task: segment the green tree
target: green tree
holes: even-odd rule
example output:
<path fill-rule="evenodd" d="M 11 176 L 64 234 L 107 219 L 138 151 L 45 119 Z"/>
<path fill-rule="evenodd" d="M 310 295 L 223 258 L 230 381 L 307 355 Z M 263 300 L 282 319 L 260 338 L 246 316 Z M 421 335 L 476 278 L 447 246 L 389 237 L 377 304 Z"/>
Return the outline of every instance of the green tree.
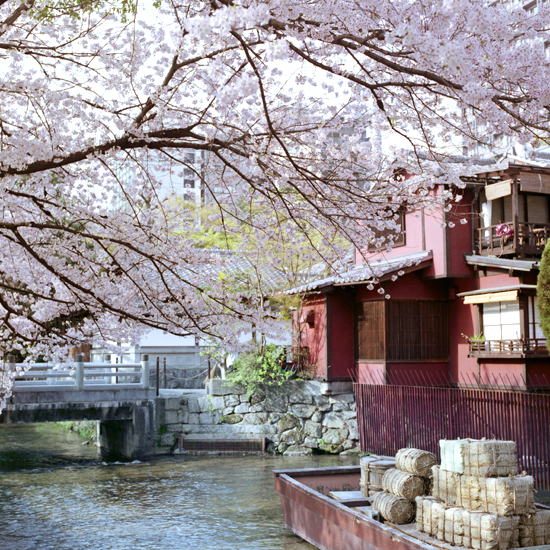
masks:
<path fill-rule="evenodd" d="M 547 340 L 550 340 L 550 240 L 546 245 L 543 253 L 540 265 L 540 270 L 537 282 L 537 286 L 538 308 L 541 328 Z"/>

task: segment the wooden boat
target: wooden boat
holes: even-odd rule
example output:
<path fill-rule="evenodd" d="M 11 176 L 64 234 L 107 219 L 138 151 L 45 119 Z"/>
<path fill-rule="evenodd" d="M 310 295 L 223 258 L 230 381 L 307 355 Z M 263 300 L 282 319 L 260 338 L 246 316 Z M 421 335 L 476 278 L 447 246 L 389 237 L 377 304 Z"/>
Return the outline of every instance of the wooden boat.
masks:
<path fill-rule="evenodd" d="M 362 496 L 359 490 L 360 474 L 360 466 L 342 466 L 344 467 L 315 468 L 273 471 L 276 490 L 280 495 L 285 525 L 296 534 L 321 550 L 451 550 L 456 548 L 417 531 L 414 524 L 399 526 L 370 519 L 368 514 L 370 499 Z M 538 550 L 550 550 L 550 546 L 539 547 Z"/>

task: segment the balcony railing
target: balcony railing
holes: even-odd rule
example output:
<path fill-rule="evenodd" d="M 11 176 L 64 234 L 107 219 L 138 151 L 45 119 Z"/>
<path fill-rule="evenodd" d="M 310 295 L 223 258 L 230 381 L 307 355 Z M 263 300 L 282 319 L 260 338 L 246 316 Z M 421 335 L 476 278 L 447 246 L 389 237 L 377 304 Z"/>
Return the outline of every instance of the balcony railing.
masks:
<path fill-rule="evenodd" d="M 526 256 L 541 255 L 545 245 L 550 236 L 550 224 L 546 224 L 527 222 L 518 222 L 515 228 L 513 222 L 505 222 L 495 225 L 477 229 L 477 240 L 476 245 L 477 251 L 480 255 L 489 256 L 502 256 L 511 255 Z"/>
<path fill-rule="evenodd" d="M 476 357 L 485 357 L 506 356 L 521 357 L 537 355 L 548 355 L 548 351 L 545 338 L 527 338 L 525 339 L 493 340 L 469 340 L 469 355 Z"/>

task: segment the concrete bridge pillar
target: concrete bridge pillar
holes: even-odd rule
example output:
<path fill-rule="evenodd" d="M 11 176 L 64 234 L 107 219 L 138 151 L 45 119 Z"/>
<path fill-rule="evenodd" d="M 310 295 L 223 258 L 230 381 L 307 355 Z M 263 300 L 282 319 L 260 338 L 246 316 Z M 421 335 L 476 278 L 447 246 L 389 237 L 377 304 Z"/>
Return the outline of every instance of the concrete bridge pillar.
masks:
<path fill-rule="evenodd" d="M 111 420 L 102 420 L 98 422 L 98 444 L 103 450 L 117 454 L 128 459 L 140 459 L 154 454 L 158 427 L 156 402 L 152 400 L 144 404 L 137 405 L 133 407 L 131 419 Z"/>

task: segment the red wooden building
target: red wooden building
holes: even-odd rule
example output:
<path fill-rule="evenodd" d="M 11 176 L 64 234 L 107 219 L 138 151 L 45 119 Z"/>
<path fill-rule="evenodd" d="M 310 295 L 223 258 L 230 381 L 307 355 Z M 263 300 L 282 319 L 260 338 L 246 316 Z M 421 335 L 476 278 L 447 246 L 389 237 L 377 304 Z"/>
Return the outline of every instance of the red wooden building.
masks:
<path fill-rule="evenodd" d="M 331 381 L 353 380 L 361 383 L 391 385 L 475 387 L 500 386 L 524 389 L 550 385 L 550 361 L 545 341 L 538 325 L 535 290 L 540 258 L 550 231 L 550 169 L 510 163 L 505 169 L 489 171 L 467 179 L 461 200 L 453 203 L 452 210 L 428 215 L 424 210 L 403 213 L 400 234 L 390 253 L 369 253 L 369 263 L 365 265 L 361 254 L 356 253 L 356 266 L 346 274 L 316 280 L 291 291 L 305 295 L 304 306 L 299 316 L 302 345 L 306 348 L 320 378 Z"/>

